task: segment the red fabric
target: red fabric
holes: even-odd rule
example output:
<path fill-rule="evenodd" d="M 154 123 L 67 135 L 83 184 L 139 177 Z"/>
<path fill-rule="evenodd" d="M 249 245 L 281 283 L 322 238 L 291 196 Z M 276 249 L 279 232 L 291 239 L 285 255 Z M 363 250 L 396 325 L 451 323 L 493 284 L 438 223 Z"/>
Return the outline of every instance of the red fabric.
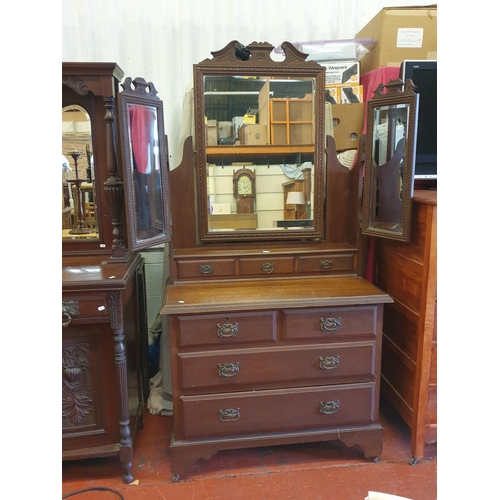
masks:
<path fill-rule="evenodd" d="M 149 155 L 150 141 L 151 137 L 150 133 L 151 127 L 151 117 L 149 108 L 144 106 L 132 105 L 129 108 L 129 118 L 132 148 L 135 163 L 135 167 L 138 172 L 144 174 L 148 173 Z"/>
<path fill-rule="evenodd" d="M 375 91 L 380 84 L 386 84 L 391 80 L 399 78 L 400 68 L 398 67 L 382 67 L 363 74 L 360 77 L 360 84 L 363 85 L 363 91 L 365 107 L 363 130 L 363 134 L 366 134 L 367 111 L 368 107 L 368 101 L 371 100 Z M 367 253 L 367 261 L 364 276 L 366 280 L 372 283 L 374 282 L 375 238 L 370 236 L 369 247 Z"/>
<path fill-rule="evenodd" d="M 374 92 L 381 83 L 386 84 L 391 80 L 399 78 L 400 68 L 398 67 L 382 67 L 360 75 L 360 83 L 363 87 L 363 91 L 365 107 L 363 133 L 366 133 L 366 127 L 367 107 L 368 101 L 372 99 Z"/>

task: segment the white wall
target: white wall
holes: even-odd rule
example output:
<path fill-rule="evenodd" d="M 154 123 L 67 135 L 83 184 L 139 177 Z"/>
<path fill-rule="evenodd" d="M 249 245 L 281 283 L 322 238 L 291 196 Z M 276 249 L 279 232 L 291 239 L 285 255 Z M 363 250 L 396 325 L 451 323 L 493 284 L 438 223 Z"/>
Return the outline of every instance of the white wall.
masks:
<path fill-rule="evenodd" d="M 140 76 L 154 83 L 165 108 L 165 131 L 169 139 L 169 155 L 172 161 L 177 150 L 184 90 L 192 81 L 192 65 L 211 57 L 211 51 L 219 50 L 232 40 L 237 40 L 245 45 L 254 41 L 265 42 L 278 46 L 284 41 L 296 41 L 350 39 L 384 6 L 398 6 L 428 5 L 438 2 L 425 0 L 313 0 L 308 2 L 293 0 L 253 0 L 249 2 L 223 0 L 63 0 L 62 5 L 62 60 L 76 62 L 106 61 L 118 63 L 128 77 Z"/>

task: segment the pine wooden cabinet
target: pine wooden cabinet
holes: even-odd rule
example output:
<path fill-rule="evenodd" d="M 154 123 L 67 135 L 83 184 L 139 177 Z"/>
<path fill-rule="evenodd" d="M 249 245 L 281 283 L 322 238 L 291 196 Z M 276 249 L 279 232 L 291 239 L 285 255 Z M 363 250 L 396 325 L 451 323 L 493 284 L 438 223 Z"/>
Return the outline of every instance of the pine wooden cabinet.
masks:
<path fill-rule="evenodd" d="M 394 303 L 387 306 L 384 314 L 381 390 L 412 430 L 411 452 L 415 460 L 424 457 L 425 445 L 437 441 L 437 327 L 436 323 L 437 311 L 437 191 L 429 190 L 415 191 L 414 199 L 411 244 L 381 239 L 377 240 L 376 283 L 394 299 Z"/>

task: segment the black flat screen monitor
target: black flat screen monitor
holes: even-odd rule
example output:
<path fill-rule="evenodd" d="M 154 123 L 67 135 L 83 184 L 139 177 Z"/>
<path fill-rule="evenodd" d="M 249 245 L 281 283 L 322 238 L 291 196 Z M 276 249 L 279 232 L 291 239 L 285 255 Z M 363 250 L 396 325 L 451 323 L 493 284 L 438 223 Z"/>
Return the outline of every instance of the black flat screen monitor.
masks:
<path fill-rule="evenodd" d="M 433 60 L 404 60 L 401 66 L 400 77 L 405 83 L 406 79 L 411 79 L 416 86 L 415 92 L 419 94 L 419 102 L 417 124 L 417 137 L 415 161 L 415 171 L 414 175 L 415 179 L 437 179 L 437 61 Z"/>

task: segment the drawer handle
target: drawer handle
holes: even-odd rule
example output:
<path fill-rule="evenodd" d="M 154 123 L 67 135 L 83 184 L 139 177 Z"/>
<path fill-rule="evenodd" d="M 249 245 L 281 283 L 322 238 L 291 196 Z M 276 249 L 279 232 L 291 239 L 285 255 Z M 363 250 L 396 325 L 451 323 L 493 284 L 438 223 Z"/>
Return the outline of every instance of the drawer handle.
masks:
<path fill-rule="evenodd" d="M 213 273 L 213 266 L 209 265 L 200 265 L 200 273 L 203 274 L 209 274 Z"/>
<path fill-rule="evenodd" d="M 239 362 L 234 363 L 218 364 L 219 372 L 219 376 L 224 377 L 232 377 L 238 375 L 239 371 Z"/>
<path fill-rule="evenodd" d="M 237 421 L 240 417 L 240 409 L 238 408 L 236 409 L 226 409 L 224 410 L 220 409 L 219 412 L 219 420 L 222 422 Z"/>
<path fill-rule="evenodd" d="M 69 326 L 72 320 L 72 318 L 63 308 L 62 315 L 62 319 L 63 317 L 62 323 L 62 327 L 64 328 Z"/>
<path fill-rule="evenodd" d="M 339 357 L 327 356 L 329 357 L 320 357 L 319 359 L 319 363 L 320 369 L 325 370 L 329 370 L 337 368 L 339 365 Z"/>
<path fill-rule="evenodd" d="M 79 315 L 78 301 L 62 301 L 62 327 L 68 327 L 72 320 L 72 315 L 74 316 Z"/>
<path fill-rule="evenodd" d="M 233 324 L 227 323 L 222 325 L 218 324 L 217 325 L 217 333 L 218 337 L 224 338 L 233 337 L 238 333 L 238 323 Z"/>
<path fill-rule="evenodd" d="M 261 266 L 261 270 L 265 273 L 269 274 L 273 272 L 274 270 L 274 263 L 262 263 Z"/>
<path fill-rule="evenodd" d="M 321 260 L 320 263 L 320 268 L 323 269 L 330 269 L 332 266 L 332 260 Z"/>
<path fill-rule="evenodd" d="M 327 415 L 336 413 L 339 409 L 339 400 L 335 401 L 329 401 L 323 402 L 322 400 L 319 404 L 320 408 L 320 413 L 325 414 Z"/>
<path fill-rule="evenodd" d="M 327 318 L 326 320 L 322 318 L 320 319 L 321 323 L 320 327 L 322 331 L 335 331 L 339 329 L 341 325 L 341 319 L 340 317 L 338 318 Z"/>

